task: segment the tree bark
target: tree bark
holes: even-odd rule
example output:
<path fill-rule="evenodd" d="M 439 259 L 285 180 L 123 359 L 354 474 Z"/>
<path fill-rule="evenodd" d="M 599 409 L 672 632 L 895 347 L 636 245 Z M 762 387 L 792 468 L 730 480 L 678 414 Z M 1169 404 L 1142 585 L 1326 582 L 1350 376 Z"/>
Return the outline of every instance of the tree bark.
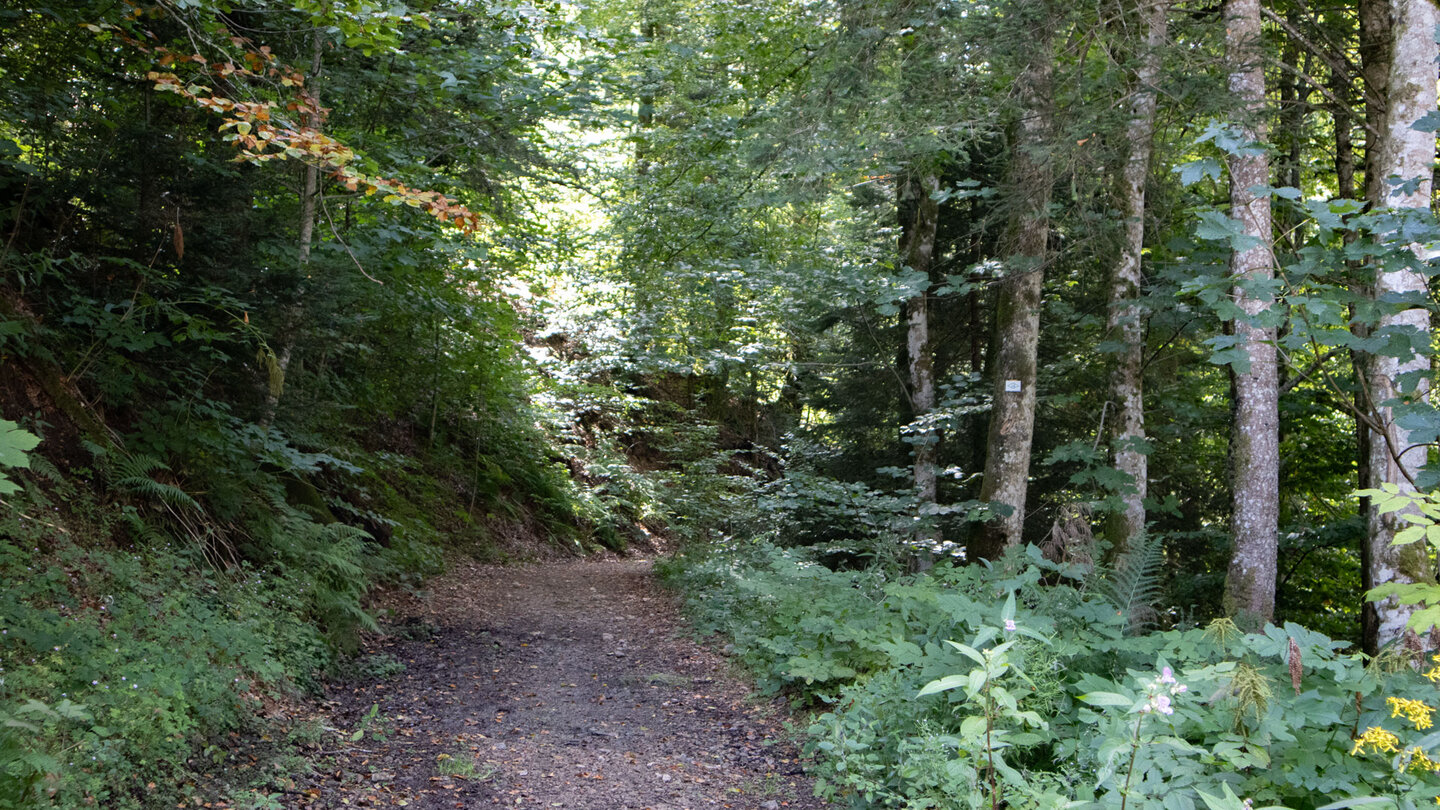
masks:
<path fill-rule="evenodd" d="M 1008 507 L 1008 514 L 997 516 L 977 529 L 968 548 L 969 560 L 996 559 L 1005 549 L 1022 541 L 1036 401 L 1037 354 L 1042 284 L 1048 253 L 1049 221 L 1047 211 L 1052 195 L 1053 171 L 1047 150 L 1051 141 L 1053 54 L 1049 21 L 1038 19 L 1033 27 L 1037 39 L 1030 60 L 1014 83 L 1020 102 L 1020 116 L 1012 138 L 1008 190 L 1012 208 L 1005 235 L 1006 273 L 997 288 L 996 333 L 992 410 L 980 500 Z"/>
<path fill-rule="evenodd" d="M 1338 197 L 1345 199 L 1355 199 L 1355 154 L 1352 135 L 1353 115 L 1350 105 L 1353 95 L 1349 76 L 1332 70 L 1329 83 L 1334 100 L 1330 106 L 1335 137 L 1335 155 L 1334 166 Z"/>
<path fill-rule="evenodd" d="M 1433 34 L 1438 19 L 1433 0 L 1391 0 L 1389 6 L 1392 37 L 1385 91 L 1385 115 L 1373 162 L 1374 181 L 1366 185 L 1378 195 L 1370 199 L 1377 208 L 1429 211 L 1436 142 L 1434 133 L 1413 128 L 1425 113 L 1436 108 L 1436 45 Z M 1418 399 L 1428 396 L 1429 357 L 1423 353 L 1408 357 L 1374 356 L 1368 366 L 1367 380 L 1373 424 L 1370 440 L 1370 474 L 1374 485 L 1395 484 L 1404 493 L 1416 492 L 1415 479 L 1426 460 L 1426 447 L 1410 448 L 1410 431 L 1395 423 L 1389 403 L 1402 395 Z M 1372 584 L 1430 582 L 1434 579 L 1424 542 L 1398 547 L 1392 545 L 1396 532 L 1405 525 L 1400 514 L 1380 515 L 1374 508 L 1367 511 L 1368 579 Z M 1373 646 L 1382 646 L 1406 636 L 1405 625 L 1418 606 L 1401 605 L 1394 597 L 1376 603 Z M 1427 291 L 1426 275 L 1409 269 L 1389 271 L 1378 267 L 1374 292 L 1378 301 Z M 1429 312 L 1421 306 L 1382 314 L 1377 327 L 1379 331 L 1406 329 L 1429 335 Z M 1420 371 L 1420 381 L 1414 389 L 1403 391 L 1397 377 Z"/>
<path fill-rule="evenodd" d="M 902 181 L 900 213 L 902 229 L 899 248 L 901 259 L 909 269 L 927 275 L 926 287 L 906 302 L 907 334 L 906 348 L 912 418 L 918 420 L 931 415 L 937 403 L 928 306 L 929 283 L 936 243 L 938 216 L 938 204 L 932 195 L 939 189 L 939 179 L 932 171 L 920 175 L 906 175 Z M 939 435 L 932 427 L 914 435 L 914 482 L 920 509 L 915 540 L 921 543 L 937 540 L 932 516 L 927 516 L 925 507 L 937 502 L 936 463 Z"/>
<path fill-rule="evenodd" d="M 1375 201 L 1381 197 L 1383 175 L 1378 167 L 1380 133 L 1383 133 L 1385 99 L 1390 70 L 1391 28 L 1390 0 L 1359 0 L 1359 48 L 1366 133 L 1364 192 L 1366 200 Z"/>
<path fill-rule="evenodd" d="M 296 335 L 303 317 L 303 296 L 307 283 L 315 229 L 319 196 L 319 166 L 313 162 L 307 162 L 304 167 L 301 193 L 297 256 L 298 262 L 297 286 L 294 301 L 282 309 L 282 322 L 279 328 L 281 350 L 269 360 L 269 386 L 261 423 L 261 427 L 268 428 L 276 415 L 296 341 Z M 316 28 L 312 34 L 312 64 L 305 88 L 315 112 L 307 117 L 306 126 L 318 131 L 323 124 L 317 81 L 322 67 L 324 41 L 322 29 Z"/>
<path fill-rule="evenodd" d="M 1145 312 L 1138 302 L 1143 285 L 1142 260 L 1145 230 L 1146 188 L 1153 148 L 1157 102 L 1156 84 L 1161 70 L 1162 48 L 1168 35 L 1167 0 L 1150 0 L 1139 7 L 1144 40 L 1131 98 L 1131 114 L 1126 133 L 1128 153 L 1121 177 L 1121 207 L 1124 217 L 1123 242 L 1111 276 L 1107 324 L 1108 332 L 1122 344 L 1111 373 L 1110 400 L 1117 407 L 1111 435 L 1115 469 L 1129 479 L 1120 495 L 1121 507 L 1107 517 L 1105 533 L 1111 545 L 1110 554 L 1118 559 L 1145 530 L 1146 514 L 1144 503 L 1148 484 L 1148 457 L 1142 446 L 1145 440 L 1143 357 L 1145 345 Z"/>
<path fill-rule="evenodd" d="M 1235 154 L 1229 157 L 1231 217 L 1239 222 L 1245 235 L 1259 241 L 1251 247 L 1233 252 L 1229 263 L 1235 301 L 1245 315 L 1235 322 L 1236 336 L 1249 361 L 1234 370 L 1235 416 L 1231 448 L 1233 483 L 1232 529 L 1234 545 L 1225 585 L 1224 610 L 1245 626 L 1256 627 L 1273 619 L 1277 570 L 1279 458 L 1278 377 L 1274 327 L 1261 322 L 1275 302 L 1269 286 L 1274 276 L 1269 196 L 1255 194 L 1254 188 L 1269 185 L 1269 157 L 1264 154 Z M 1227 0 L 1224 7 L 1230 91 L 1239 109 L 1245 141 L 1260 142 L 1265 136 L 1263 121 L 1265 94 L 1259 0 Z"/>

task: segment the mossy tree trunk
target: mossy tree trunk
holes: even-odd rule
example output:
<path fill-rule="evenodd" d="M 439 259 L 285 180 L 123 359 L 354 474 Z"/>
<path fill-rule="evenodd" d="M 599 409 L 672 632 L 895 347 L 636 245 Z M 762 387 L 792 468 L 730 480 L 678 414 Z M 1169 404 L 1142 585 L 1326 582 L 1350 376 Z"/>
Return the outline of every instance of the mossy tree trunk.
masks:
<path fill-rule="evenodd" d="M 1019 102 L 1019 118 L 1013 130 L 1007 197 L 1011 207 L 1003 246 L 1006 259 L 1005 275 L 997 289 L 996 330 L 992 389 L 993 401 L 980 500 L 998 504 L 1005 512 L 979 527 L 968 548 L 969 560 L 996 559 L 1008 547 L 1022 542 L 1036 405 L 1037 355 L 1042 286 L 1049 253 L 1049 206 L 1052 198 L 1053 170 L 1050 154 L 1053 124 L 1053 60 L 1051 8 L 1048 2 L 1035 4 L 1033 25 L 1036 41 L 1014 85 Z"/>

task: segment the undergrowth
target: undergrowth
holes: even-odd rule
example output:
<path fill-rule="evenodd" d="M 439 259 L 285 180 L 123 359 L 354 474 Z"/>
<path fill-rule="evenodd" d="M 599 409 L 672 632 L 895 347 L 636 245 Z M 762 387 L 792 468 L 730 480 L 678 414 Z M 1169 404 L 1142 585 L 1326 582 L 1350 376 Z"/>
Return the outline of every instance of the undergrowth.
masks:
<path fill-rule="evenodd" d="M 319 616 L 346 601 L 345 594 L 324 594 L 325 574 L 310 580 L 304 572 L 278 574 L 274 569 L 246 564 L 224 573 L 216 572 L 193 547 L 174 542 L 111 548 L 85 548 L 24 512 L 49 512 L 38 499 L 0 517 L 0 575 L 9 585 L 0 596 L 0 709 L 13 721 L 0 731 L 0 750 L 11 753 L 0 772 L 0 807 L 28 807 L 35 800 L 62 807 L 98 806 L 119 808 L 168 803 L 199 790 L 189 759 L 214 739 L 260 729 L 257 711 L 265 699 L 312 683 L 335 655 Z M 95 514 L 105 528 L 111 515 Z"/>
<path fill-rule="evenodd" d="M 286 444 L 255 449 L 193 430 L 188 448 L 132 436 L 125 451 L 92 445 L 93 466 L 60 471 L 37 454 L 0 509 L 0 677 L 0 810 L 24 807 L 149 808 L 267 794 L 278 771 L 234 750 L 236 741 L 291 738 L 269 709 L 305 697 L 325 676 L 361 670 L 386 676 L 404 669 L 400 662 L 371 659 L 351 663 L 361 632 L 379 628 L 364 604 L 367 591 L 380 583 L 413 588 L 442 569 L 447 552 L 485 549 L 489 541 L 473 512 L 547 508 L 522 503 L 526 482 L 476 498 L 455 482 L 455 459 L 335 449 L 329 454 L 303 454 Z M 286 746 L 271 743 L 264 750 L 286 762 Z M 565 490 L 552 485 L 551 497 L 562 504 Z M 208 484 L 199 494 L 193 482 L 201 475 Z"/>
<path fill-rule="evenodd" d="M 661 566 L 668 582 L 683 594 L 698 627 L 726 635 L 765 693 L 786 695 L 812 712 L 808 737 L 821 795 L 854 808 L 1145 808 L 1229 810 L 1267 806 L 1307 809 L 1367 805 L 1407 808 L 1436 804 L 1440 783 L 1428 755 L 1440 742 L 1427 728 L 1438 690 L 1406 657 L 1367 661 L 1338 642 L 1292 623 L 1245 635 L 1228 622 L 1145 632 L 1131 597 L 1145 588 L 1143 569 L 1098 576 L 1049 562 L 1035 549 L 1018 550 L 996 567 L 941 565 L 921 575 L 899 575 L 880 569 L 833 571 L 814 562 L 807 551 L 754 543 L 692 551 Z"/>

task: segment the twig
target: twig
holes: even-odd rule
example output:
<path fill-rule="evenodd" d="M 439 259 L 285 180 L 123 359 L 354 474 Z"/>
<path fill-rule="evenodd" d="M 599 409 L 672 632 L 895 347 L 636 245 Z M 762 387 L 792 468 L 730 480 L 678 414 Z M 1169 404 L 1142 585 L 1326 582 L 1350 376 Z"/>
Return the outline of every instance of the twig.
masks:
<path fill-rule="evenodd" d="M 374 283 L 383 285 L 383 282 L 373 277 L 367 272 L 350 247 L 340 235 L 337 230 L 329 211 L 325 195 L 321 192 L 317 191 L 322 210 L 333 236 L 351 259 L 361 274 Z"/>
<path fill-rule="evenodd" d="M 1343 347 L 1336 347 L 1315 359 L 1305 370 L 1296 372 L 1298 376 L 1285 383 L 1280 392 L 1282 394 L 1288 393 L 1302 382 L 1309 381 L 1314 374 L 1331 359 L 1343 351 Z"/>

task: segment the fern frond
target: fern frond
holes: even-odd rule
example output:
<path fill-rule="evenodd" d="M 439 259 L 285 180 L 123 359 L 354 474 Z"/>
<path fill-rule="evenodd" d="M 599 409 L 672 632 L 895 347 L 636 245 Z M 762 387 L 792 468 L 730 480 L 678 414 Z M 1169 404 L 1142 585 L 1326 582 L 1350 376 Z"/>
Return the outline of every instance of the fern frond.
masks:
<path fill-rule="evenodd" d="M 62 482 L 63 476 L 59 469 L 48 459 L 38 454 L 29 455 L 29 469 L 35 475 L 57 483 Z"/>
<path fill-rule="evenodd" d="M 137 544 L 143 546 L 158 546 L 165 542 L 169 542 L 170 538 L 142 518 L 138 512 L 131 509 L 123 512 L 121 516 L 130 529 Z"/>
<path fill-rule="evenodd" d="M 1158 617 L 1155 607 L 1161 596 L 1161 573 L 1164 561 L 1163 542 L 1157 537 L 1142 535 L 1131 542 L 1131 550 L 1119 560 L 1112 571 L 1100 581 L 1097 590 L 1127 618 L 1126 634 L 1135 634 L 1151 627 Z"/>
<path fill-rule="evenodd" d="M 200 510 L 199 504 L 188 493 L 176 486 L 156 480 L 151 474 L 156 471 L 170 471 L 169 466 L 155 457 L 143 454 L 112 454 L 112 483 L 116 488 L 160 502 L 176 510 Z"/>

